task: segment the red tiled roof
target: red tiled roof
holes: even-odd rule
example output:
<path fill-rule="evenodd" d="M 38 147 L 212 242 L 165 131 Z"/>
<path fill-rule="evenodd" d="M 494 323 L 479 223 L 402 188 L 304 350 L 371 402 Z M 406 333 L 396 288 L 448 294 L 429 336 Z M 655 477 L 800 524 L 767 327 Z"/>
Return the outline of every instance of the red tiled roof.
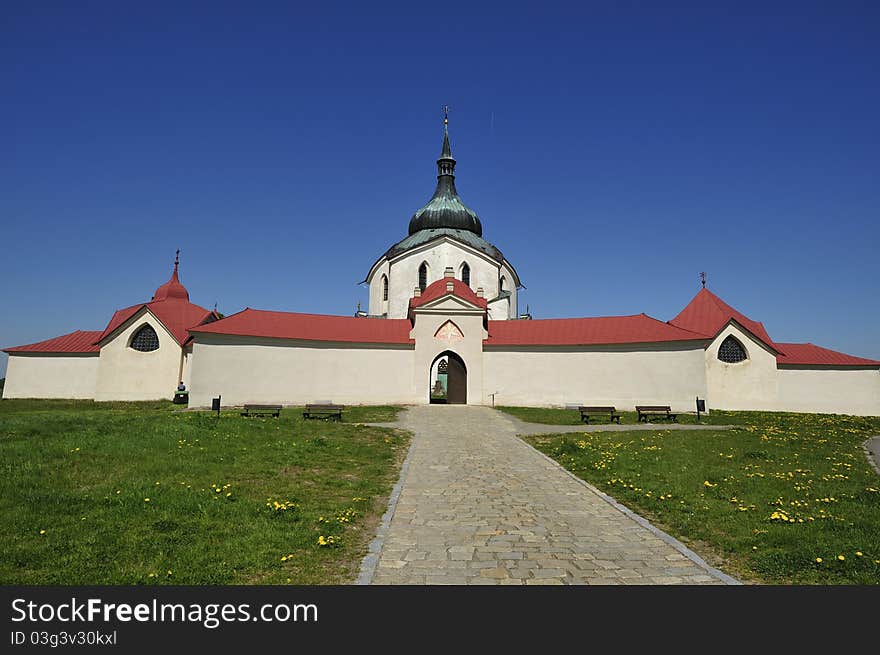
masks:
<path fill-rule="evenodd" d="M 840 366 L 880 366 L 880 361 L 853 356 L 817 346 L 811 343 L 780 343 L 778 348 L 784 352 L 777 354 L 777 364 L 784 365 L 817 365 Z"/>
<path fill-rule="evenodd" d="M 102 341 L 136 314 L 144 307 L 148 308 L 154 315 L 169 331 L 180 345 L 184 345 L 190 337 L 187 329 L 200 325 L 211 316 L 213 312 L 182 299 L 169 298 L 165 300 L 160 300 L 143 303 L 119 310 L 114 314 L 104 331 L 100 335 L 96 342 Z"/>
<path fill-rule="evenodd" d="M 673 326 L 643 314 L 630 316 L 559 319 L 489 321 L 487 346 L 504 345 L 591 345 L 666 342 L 671 341 L 706 340 L 706 336 Z"/>
<path fill-rule="evenodd" d="M 67 334 L 32 344 L 4 349 L 6 353 L 24 352 L 67 353 L 98 353 L 100 349 L 95 342 L 101 331 L 86 331 L 78 330 Z"/>
<path fill-rule="evenodd" d="M 97 339 L 96 343 L 102 341 L 145 307 L 164 325 L 181 346 L 191 339 L 188 329 L 202 324 L 215 313 L 190 302 L 188 292 L 179 280 L 178 273 L 178 263 L 176 259 L 171 278 L 157 289 L 151 301 L 135 305 L 116 311 L 107 326 Z"/>
<path fill-rule="evenodd" d="M 414 343 L 409 337 L 412 326 L 408 319 L 378 319 L 268 311 L 247 308 L 241 312 L 203 326 L 189 328 L 191 333 L 221 334 L 315 341 L 364 343 L 408 344 Z"/>
<path fill-rule="evenodd" d="M 485 298 L 478 297 L 474 291 L 466 284 L 460 280 L 451 277 L 438 280 L 426 287 L 419 297 L 415 297 L 410 300 L 410 308 L 421 306 L 445 295 L 449 294 L 454 295 L 482 308 L 487 308 L 487 302 Z M 451 281 L 453 284 L 453 289 L 451 292 L 447 290 L 447 283 Z"/>
<path fill-rule="evenodd" d="M 692 300 L 669 324 L 688 330 L 704 334 L 711 338 L 715 337 L 721 329 L 733 319 L 757 338 L 771 348 L 778 351 L 777 345 L 773 342 L 762 323 L 753 321 L 727 304 L 714 294 L 703 288 Z"/>

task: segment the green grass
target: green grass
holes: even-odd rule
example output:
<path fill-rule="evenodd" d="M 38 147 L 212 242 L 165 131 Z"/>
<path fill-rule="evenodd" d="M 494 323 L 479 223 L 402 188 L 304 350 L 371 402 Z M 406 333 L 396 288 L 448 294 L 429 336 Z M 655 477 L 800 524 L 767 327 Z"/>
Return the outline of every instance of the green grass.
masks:
<path fill-rule="evenodd" d="M 87 401 L 0 400 L 0 539 L 0 584 L 341 584 L 353 580 L 397 476 L 409 439 L 405 432 L 364 426 L 356 423 L 393 420 L 399 407 L 356 407 L 345 410 L 343 423 L 304 419 L 296 408 L 284 408 L 280 418 L 241 418 L 236 411 L 224 411 L 219 418 L 210 412 L 181 411 L 169 402 L 139 403 L 95 403 Z M 319 546 L 321 536 L 338 538 L 336 545 Z M 275 501 L 291 507 L 276 510 Z"/>
<path fill-rule="evenodd" d="M 497 409 L 526 422 L 555 425 L 579 425 L 583 424 L 578 410 L 573 409 L 499 406 Z M 709 414 L 701 414 L 699 423 L 715 425 L 741 422 L 746 419 L 735 415 L 744 413 L 727 412 L 721 413 L 713 412 Z M 620 412 L 622 425 L 638 423 L 638 414 L 634 412 Z M 677 422 L 683 424 L 697 424 L 696 414 L 678 414 Z M 608 417 L 590 416 L 590 424 L 600 424 L 609 422 Z M 653 419 L 655 423 L 663 422 L 657 419 Z"/>
<path fill-rule="evenodd" d="M 861 445 L 868 437 L 880 434 L 880 419 L 832 415 L 749 412 L 713 412 L 713 420 L 738 426 L 732 430 L 580 433 L 526 437 L 527 441 L 587 481 L 682 540 L 723 570 L 749 581 L 788 584 L 880 584 L 880 479 L 867 461 Z"/>

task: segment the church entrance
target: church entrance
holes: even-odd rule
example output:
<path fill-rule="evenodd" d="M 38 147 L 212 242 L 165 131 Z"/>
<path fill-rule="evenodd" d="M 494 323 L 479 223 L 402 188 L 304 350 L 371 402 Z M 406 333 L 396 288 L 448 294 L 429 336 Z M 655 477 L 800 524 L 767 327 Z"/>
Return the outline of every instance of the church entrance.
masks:
<path fill-rule="evenodd" d="M 430 403 L 435 404 L 467 404 L 467 371 L 464 362 L 459 355 L 449 350 L 437 356 L 431 366 L 430 377 Z"/>

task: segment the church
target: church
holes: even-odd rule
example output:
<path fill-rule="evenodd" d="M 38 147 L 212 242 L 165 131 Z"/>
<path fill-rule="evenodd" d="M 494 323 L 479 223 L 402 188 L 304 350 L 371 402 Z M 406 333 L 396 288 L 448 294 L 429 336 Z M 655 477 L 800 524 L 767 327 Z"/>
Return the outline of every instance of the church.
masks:
<path fill-rule="evenodd" d="M 191 302 L 179 278 L 177 258 L 170 279 L 155 291 L 151 299 L 114 312 L 103 330 L 75 331 L 46 341 L 4 349 L 10 355 L 3 398 L 85 398 L 99 401 L 170 399 L 181 381 L 189 392 L 189 407 L 210 407 L 212 398 L 221 397 L 223 407 L 252 403 L 294 405 L 325 401 L 343 404 L 426 404 L 430 402 L 528 406 L 613 405 L 619 410 L 632 410 L 635 405 L 670 405 L 674 412 L 694 411 L 696 398 L 705 399 L 707 409 L 758 410 L 880 415 L 880 361 L 851 356 L 808 343 L 774 342 L 764 325 L 740 313 L 704 286 L 678 314 L 666 321 L 645 315 L 552 319 L 534 319 L 518 310 L 519 273 L 498 247 L 484 239 L 480 217 L 460 199 L 455 183 L 455 164 L 448 133 L 446 120 L 434 194 L 410 219 L 406 236 L 380 255 L 368 270 L 369 306 L 352 317 L 247 309 L 226 317 Z"/>

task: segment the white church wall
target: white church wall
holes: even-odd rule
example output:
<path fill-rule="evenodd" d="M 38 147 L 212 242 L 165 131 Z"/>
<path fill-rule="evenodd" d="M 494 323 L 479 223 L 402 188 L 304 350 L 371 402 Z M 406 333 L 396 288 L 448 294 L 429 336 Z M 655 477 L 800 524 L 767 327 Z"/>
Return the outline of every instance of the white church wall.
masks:
<path fill-rule="evenodd" d="M 324 400 L 345 404 L 406 404 L 416 402 L 411 377 L 414 347 L 407 345 L 341 344 L 203 334 L 197 336 L 194 344 L 191 370 L 190 407 L 209 407 L 213 398 L 220 395 L 224 406 L 250 403 L 298 405 Z"/>
<path fill-rule="evenodd" d="M 776 355 L 756 339 L 732 322 L 722 330 L 705 350 L 707 393 L 707 408 L 712 409 L 741 410 L 772 410 L 776 408 L 778 395 Z M 718 349 L 726 337 L 732 335 L 744 346 L 748 358 L 744 361 L 736 363 L 725 363 L 718 359 Z"/>
<path fill-rule="evenodd" d="M 479 287 L 483 287 L 485 298 L 497 296 L 499 275 L 499 263 L 484 255 L 450 240 L 441 240 L 412 250 L 390 264 L 389 279 L 389 318 L 406 318 L 408 314 L 409 302 L 418 283 L 419 267 L 424 261 L 428 266 L 428 285 L 442 278 L 446 267 L 452 267 L 457 279 L 461 279 L 461 264 L 467 262 L 470 267 L 471 282 L 469 287 L 475 291 Z M 373 305 L 373 293 L 381 294 L 378 279 L 382 275 L 377 271 L 371 280 L 371 309 Z"/>
<path fill-rule="evenodd" d="M 503 288 L 511 293 L 509 300 L 506 304 L 506 309 L 509 311 L 508 316 L 502 316 L 500 312 L 497 312 L 501 319 L 507 318 L 514 319 L 518 319 L 518 292 L 515 281 L 515 277 L 509 266 L 506 263 L 501 265 L 497 284 L 498 292 L 492 296 L 486 295 L 489 300 L 502 291 L 501 286 L 503 282 Z M 498 320 L 495 315 L 490 314 L 490 320 Z M 502 302 L 498 304 L 503 306 Z"/>
<path fill-rule="evenodd" d="M 797 367 L 778 368 L 778 401 L 774 409 L 781 411 L 831 413 L 871 416 L 880 416 L 880 371 L 873 369 L 814 367 Z"/>
<path fill-rule="evenodd" d="M 3 398 L 45 398 L 90 399 L 95 398 L 96 382 L 99 359 L 99 353 L 85 354 L 64 354 L 42 353 L 37 354 L 9 353 L 5 385 L 2 394 Z"/>
<path fill-rule="evenodd" d="M 157 318 L 144 308 L 125 324 L 124 328 L 102 346 L 96 386 L 95 399 L 100 401 L 115 400 L 141 400 L 172 399 L 178 384 L 181 366 L 182 348 Z M 151 352 L 141 352 L 129 347 L 131 337 L 145 324 L 151 325 L 159 338 L 159 348 Z"/>
<path fill-rule="evenodd" d="M 369 282 L 369 290 L 368 313 L 371 315 L 378 316 L 385 314 L 389 311 L 390 301 L 392 291 L 390 277 L 389 263 L 385 260 L 377 268 Z M 383 293 L 382 282 L 383 278 L 389 279 L 389 300 L 383 300 Z"/>
<path fill-rule="evenodd" d="M 488 335 L 483 325 L 483 311 L 462 311 L 457 300 L 447 299 L 438 304 L 438 309 L 446 309 L 437 313 L 417 310 L 415 324 L 410 336 L 416 340 L 415 352 L 411 372 L 412 385 L 416 393 L 414 403 L 425 404 L 430 402 L 431 372 L 432 363 L 437 356 L 446 351 L 455 352 L 464 362 L 467 375 L 467 404 L 481 404 L 483 396 L 484 364 L 483 341 Z M 450 340 L 436 336 L 438 331 L 447 321 L 451 321 L 459 329 L 463 338 L 459 340 Z"/>
<path fill-rule="evenodd" d="M 621 410 L 632 410 L 637 405 L 670 405 L 674 411 L 695 411 L 695 397 L 706 397 L 704 352 L 701 343 L 646 345 L 565 347 L 551 346 L 487 347 L 484 354 L 484 390 L 482 402 L 491 405 L 493 392 L 495 405 L 562 406 L 567 404 L 612 405 Z"/>

